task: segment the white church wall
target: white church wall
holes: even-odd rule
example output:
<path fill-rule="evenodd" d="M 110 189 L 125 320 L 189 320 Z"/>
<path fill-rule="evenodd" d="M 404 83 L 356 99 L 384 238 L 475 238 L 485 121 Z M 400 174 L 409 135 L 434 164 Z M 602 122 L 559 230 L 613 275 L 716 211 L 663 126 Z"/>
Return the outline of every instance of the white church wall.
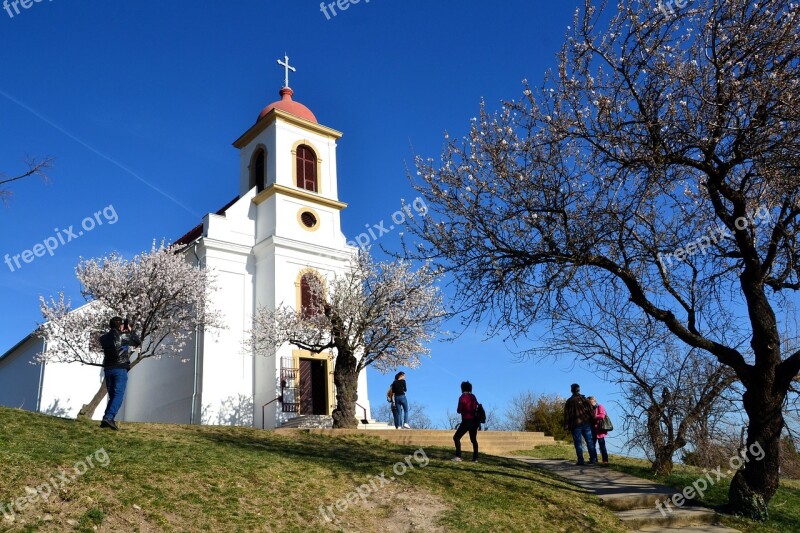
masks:
<path fill-rule="evenodd" d="M 268 407 L 262 407 L 276 398 L 279 393 L 280 354 L 254 354 L 254 399 L 253 406 L 254 426 L 269 428 L 275 427 L 280 413 L 280 402 L 272 402 Z M 255 259 L 255 297 L 252 306 L 250 319 L 258 307 L 263 306 L 274 309 L 276 305 L 275 286 L 276 272 L 273 240 L 260 242 L 254 249 Z M 268 202 L 263 202 L 260 207 Z"/>
<path fill-rule="evenodd" d="M 240 196 L 244 195 L 251 189 L 250 184 L 250 166 L 254 152 L 260 147 L 264 148 L 266 153 L 265 168 L 267 176 L 266 185 L 267 187 L 275 182 L 275 176 L 277 175 L 276 154 L 269 148 L 275 145 L 275 136 L 276 132 L 274 122 L 261 132 L 246 146 L 241 149 L 239 154 L 240 158 Z"/>
<path fill-rule="evenodd" d="M 90 401 L 98 391 L 103 379 L 103 368 L 96 366 L 84 365 L 77 363 L 48 363 L 44 368 L 40 406 L 40 412 L 52 411 L 56 408 L 63 409 L 59 416 L 75 418 L 82 406 Z M 105 409 L 107 397 L 104 397 L 93 414 L 93 420 L 100 420 Z"/>
<path fill-rule="evenodd" d="M 320 175 L 319 194 L 325 197 L 334 199 L 338 198 L 336 162 L 336 142 L 334 138 L 322 135 L 277 118 L 274 126 L 276 130 L 275 137 L 275 172 L 276 183 L 287 187 L 295 187 L 295 170 L 296 160 L 292 152 L 297 144 L 302 142 L 315 150 L 317 157 L 321 162 L 318 169 Z"/>
<path fill-rule="evenodd" d="M 340 218 L 338 210 L 322 205 L 282 195 L 276 195 L 275 207 L 276 211 L 276 219 L 281 222 L 276 234 L 281 237 L 289 238 L 307 243 L 334 248 L 344 248 L 345 240 L 340 227 Z M 299 219 L 300 213 L 309 210 L 316 214 L 318 225 L 312 229 L 306 228 Z"/>
<path fill-rule="evenodd" d="M 191 413 L 194 379 L 194 340 L 186 345 L 183 355 L 158 359 L 150 358 L 133 368 L 129 374 L 128 384 L 125 396 L 125 401 L 121 410 L 122 419 L 126 421 L 189 424 L 191 420 Z M 182 362 L 185 357 L 190 360 Z"/>
<path fill-rule="evenodd" d="M 34 411 L 38 410 L 40 383 L 42 368 L 42 364 L 32 364 L 36 354 L 42 351 L 43 340 L 36 337 L 29 337 L 19 345 L 12 349 L 0 362 L 0 405 Z"/>
<path fill-rule="evenodd" d="M 244 350 L 245 331 L 249 329 L 252 287 L 251 275 L 247 271 L 247 256 L 214 249 L 206 249 L 206 267 L 214 272 L 217 278 L 218 289 L 211 297 L 213 307 L 222 313 L 225 327 L 210 329 L 206 332 L 202 353 L 203 368 L 202 389 L 203 423 L 229 423 L 238 425 L 252 425 L 252 409 L 248 408 L 246 414 L 240 413 L 242 404 L 253 401 L 253 357 Z"/>

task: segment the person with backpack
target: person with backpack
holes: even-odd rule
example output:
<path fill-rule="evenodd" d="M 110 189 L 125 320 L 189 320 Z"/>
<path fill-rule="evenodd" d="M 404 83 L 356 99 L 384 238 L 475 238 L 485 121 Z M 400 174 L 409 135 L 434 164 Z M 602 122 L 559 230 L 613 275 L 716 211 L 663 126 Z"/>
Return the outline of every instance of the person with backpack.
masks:
<path fill-rule="evenodd" d="M 395 379 L 391 386 L 392 397 L 396 410 L 393 409 L 394 420 L 396 429 L 402 428 L 405 429 L 411 429 L 408 423 L 408 402 L 406 397 L 407 387 L 405 379 L 405 373 L 401 371 L 396 374 Z"/>
<path fill-rule="evenodd" d="M 593 448 L 599 443 L 599 447 L 603 465 L 609 465 L 607 449 L 605 442 L 605 437 L 607 436 L 607 432 L 604 428 L 604 423 L 607 413 L 604 407 L 596 401 L 594 396 L 587 397 L 594 410 L 595 420 L 592 432 L 593 440 Z"/>
<path fill-rule="evenodd" d="M 589 464 L 593 465 L 597 464 L 597 453 L 592 441 L 592 428 L 595 423 L 595 416 L 594 409 L 587 398 L 580 393 L 580 388 L 579 384 L 572 384 L 571 387 L 572 396 L 565 402 L 564 413 L 564 420 L 565 428 L 571 432 L 577 456 L 577 466 L 583 466 L 584 462 L 582 444 L 582 438 L 586 441 L 590 459 Z"/>
<path fill-rule="evenodd" d="M 478 448 L 477 435 L 480 425 L 480 421 L 478 417 L 479 404 L 474 394 L 472 394 L 472 384 L 467 381 L 461 383 L 461 389 L 462 393 L 459 399 L 457 409 L 457 413 L 461 414 L 462 420 L 457 429 L 453 437 L 456 452 L 453 461 L 462 462 L 461 453 L 461 440 L 465 433 L 469 433 L 470 439 L 473 446 L 472 462 L 478 462 Z"/>

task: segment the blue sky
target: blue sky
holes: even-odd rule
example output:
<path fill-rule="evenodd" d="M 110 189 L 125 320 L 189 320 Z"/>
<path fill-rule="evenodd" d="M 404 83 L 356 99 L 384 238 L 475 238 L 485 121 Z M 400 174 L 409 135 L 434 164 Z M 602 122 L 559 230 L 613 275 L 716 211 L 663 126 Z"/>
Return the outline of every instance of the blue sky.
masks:
<path fill-rule="evenodd" d="M 415 154 L 437 157 L 441 153 L 444 131 L 461 136 L 483 100 L 494 110 L 503 99 L 519 98 L 524 77 L 536 85 L 552 67 L 578 1 L 506 1 L 499 5 L 482 2 L 363 0 L 327 19 L 316 1 L 238 0 L 234 2 L 54 0 L 35 3 L 11 17 L 0 9 L 0 121 L 0 171 L 13 175 L 21 171 L 24 154 L 55 157 L 50 184 L 34 178 L 13 184 L 13 199 L 0 210 L 1 256 L 17 254 L 63 232 L 88 216 L 103 222 L 49 254 L 14 269 L 0 262 L 1 307 L 0 354 L 34 329 L 39 318 L 38 298 L 65 290 L 81 301 L 73 270 L 79 258 L 99 256 L 114 250 L 129 256 L 148 248 L 154 239 L 175 240 L 238 193 L 238 154 L 230 144 L 253 123 L 263 107 L 277 99 L 284 73 L 274 62 L 286 53 L 298 71 L 290 77 L 296 100 L 308 106 L 323 124 L 344 132 L 338 151 L 340 199 L 350 204 L 341 216 L 348 239 L 386 218 L 414 196 L 405 173 Z M 586 393 L 596 393 L 615 415 L 616 388 L 567 361 L 556 363 L 517 362 L 514 353 L 499 340 L 486 341 L 480 327 L 468 330 L 453 343 L 433 343 L 432 354 L 419 369 L 408 371 L 409 401 L 424 403 L 433 421 L 444 421 L 446 409 L 454 410 L 462 379 L 470 379 L 481 402 L 502 411 L 513 395 L 526 391 L 568 394 L 570 382 L 581 382 Z M 370 371 L 370 399 L 378 406 L 391 377 Z M 379 242 L 389 249 L 396 245 L 398 230 Z"/>

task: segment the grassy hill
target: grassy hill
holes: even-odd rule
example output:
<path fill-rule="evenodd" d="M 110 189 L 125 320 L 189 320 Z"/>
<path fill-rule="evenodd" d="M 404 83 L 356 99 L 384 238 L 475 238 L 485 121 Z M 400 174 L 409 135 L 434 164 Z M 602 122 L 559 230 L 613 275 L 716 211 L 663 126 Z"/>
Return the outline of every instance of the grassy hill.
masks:
<path fill-rule="evenodd" d="M 373 437 L 330 438 L 303 434 L 285 438 L 272 432 L 246 428 L 144 424 L 124 424 L 121 432 L 102 430 L 94 423 L 61 419 L 0 407 L 0 531 L 481 531 L 624 531 L 617 519 L 594 499 L 553 476 L 501 458 L 483 457 L 479 463 L 449 461 L 453 450 L 440 448 L 419 449 L 394 445 Z"/>

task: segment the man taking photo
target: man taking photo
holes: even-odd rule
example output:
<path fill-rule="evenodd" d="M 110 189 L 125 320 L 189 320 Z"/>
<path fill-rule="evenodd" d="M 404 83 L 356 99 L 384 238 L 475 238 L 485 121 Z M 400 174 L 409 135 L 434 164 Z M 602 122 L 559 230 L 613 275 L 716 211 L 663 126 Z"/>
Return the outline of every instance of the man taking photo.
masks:
<path fill-rule="evenodd" d="M 140 339 L 132 330 L 127 321 L 115 315 L 109 322 L 110 330 L 100 338 L 100 343 L 104 353 L 103 365 L 108 396 L 108 402 L 100 426 L 102 428 L 119 429 L 115 421 L 115 417 L 119 410 L 123 401 L 130 367 L 130 351 L 132 347 L 137 347 L 141 345 Z"/>

